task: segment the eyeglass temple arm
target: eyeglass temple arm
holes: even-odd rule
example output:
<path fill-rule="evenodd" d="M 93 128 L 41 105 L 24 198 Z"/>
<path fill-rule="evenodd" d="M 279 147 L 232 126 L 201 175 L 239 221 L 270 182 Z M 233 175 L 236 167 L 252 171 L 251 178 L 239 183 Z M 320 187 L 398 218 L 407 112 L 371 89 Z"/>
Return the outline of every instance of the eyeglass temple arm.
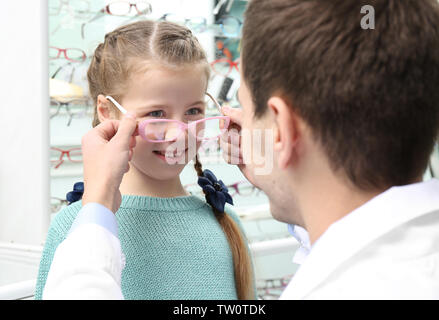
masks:
<path fill-rule="evenodd" d="M 124 109 L 115 99 L 110 96 L 106 96 L 106 98 L 110 100 L 119 110 L 123 114 L 125 115 L 127 112 L 128 111 Z"/>
<path fill-rule="evenodd" d="M 110 96 L 106 96 L 106 98 L 110 100 L 122 113 L 122 114 L 126 114 L 127 112 L 115 99 Z M 221 107 L 217 101 L 210 93 L 206 92 L 206 96 L 207 94 L 212 100 L 220 112 L 221 112 Z"/>
<path fill-rule="evenodd" d="M 83 40 L 85 37 L 85 26 L 98 19 L 105 15 L 105 8 L 103 8 L 93 17 L 89 20 L 83 23 L 82 22 L 81 29 L 81 36 Z"/>
<path fill-rule="evenodd" d="M 222 112 L 221 107 L 218 102 L 210 93 L 206 92 L 204 93 L 209 96 L 211 98 L 215 105 L 217 107 L 221 114 Z"/>

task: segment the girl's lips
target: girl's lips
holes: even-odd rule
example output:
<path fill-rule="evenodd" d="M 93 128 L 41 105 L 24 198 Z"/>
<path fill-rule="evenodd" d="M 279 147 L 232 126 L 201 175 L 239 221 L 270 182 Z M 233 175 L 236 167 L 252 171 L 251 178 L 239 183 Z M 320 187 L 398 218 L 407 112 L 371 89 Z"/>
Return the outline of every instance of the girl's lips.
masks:
<path fill-rule="evenodd" d="M 172 153 L 166 153 L 166 151 L 154 150 L 153 153 L 157 155 L 161 159 L 166 161 L 166 158 L 171 159 L 176 159 L 181 158 L 181 156 L 185 155 L 188 150 L 188 148 L 183 151 L 183 152 L 171 154 Z"/>

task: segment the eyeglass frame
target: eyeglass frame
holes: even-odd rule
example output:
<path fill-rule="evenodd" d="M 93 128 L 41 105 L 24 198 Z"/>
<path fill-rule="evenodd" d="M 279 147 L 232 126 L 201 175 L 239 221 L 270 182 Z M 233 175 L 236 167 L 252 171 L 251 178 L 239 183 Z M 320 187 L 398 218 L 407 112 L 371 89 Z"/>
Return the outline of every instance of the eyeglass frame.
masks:
<path fill-rule="evenodd" d="M 243 180 L 244 181 L 239 181 L 232 184 L 227 185 L 227 188 L 231 189 L 233 188 L 235 192 L 233 195 L 231 194 L 232 197 L 233 196 L 237 194 L 243 197 L 250 196 L 252 196 L 255 192 L 256 190 L 256 196 L 257 196 L 263 191 L 250 183 L 250 182 Z M 243 185 L 241 184 L 245 184 L 244 188 L 247 187 L 252 188 L 251 193 L 247 194 L 244 193 L 244 194 L 239 191 L 239 185 Z"/>
<path fill-rule="evenodd" d="M 87 56 L 84 50 L 83 50 L 79 48 L 61 48 L 53 46 L 50 46 L 49 49 L 54 49 L 58 50 L 58 54 L 57 56 L 52 58 L 50 57 L 49 56 L 49 60 L 55 60 L 59 59 L 62 53 L 64 53 L 64 58 L 69 61 L 74 62 L 83 62 L 86 60 Z M 69 58 L 67 54 L 67 50 L 76 50 L 81 52 L 82 54 L 82 58 L 81 56 L 80 60 L 75 60 L 71 58 Z"/>
<path fill-rule="evenodd" d="M 173 138 L 160 141 L 151 140 L 147 138 L 144 132 L 144 129 L 147 124 L 153 122 L 170 122 L 177 123 L 182 133 L 195 127 L 197 123 L 204 122 L 208 120 L 221 119 L 225 121 L 223 130 L 227 130 L 229 126 L 230 122 L 230 116 L 218 116 L 214 117 L 210 117 L 191 122 L 189 125 L 181 121 L 172 119 L 150 119 L 142 120 L 138 125 L 138 131 L 140 136 L 145 140 L 152 143 L 162 143 L 175 141 L 178 137 Z M 107 95 L 106 98 L 112 102 L 118 109 L 121 113 L 125 115 L 128 111 L 121 105 L 111 96 Z M 213 96 L 205 91 L 206 95 L 210 97 L 220 112 L 221 112 L 221 108 L 219 104 Z M 197 141 L 205 141 L 217 139 L 220 135 L 216 137 L 208 138 L 200 138 L 196 135 Z"/>
<path fill-rule="evenodd" d="M 55 16 L 60 14 L 62 9 L 65 7 L 69 7 L 68 8 L 67 12 L 70 13 L 72 9 L 71 10 L 70 4 L 70 0 L 59 0 L 59 4 L 56 13 L 51 13 L 50 10 L 51 8 L 55 8 L 49 5 L 49 16 Z M 83 3 L 87 3 L 86 4 L 88 8 L 86 10 L 82 11 L 83 10 L 78 11 L 79 14 L 87 13 L 87 14 L 91 13 L 90 8 L 90 1 L 88 0 L 82 0 Z M 75 11 L 77 10 L 72 10 Z"/>
<path fill-rule="evenodd" d="M 85 39 L 85 26 L 90 23 L 108 14 L 108 15 L 122 17 L 127 15 L 120 15 L 112 14 L 110 10 L 110 5 L 111 5 L 118 2 L 124 2 L 126 1 L 113 1 L 101 9 L 99 11 L 95 16 L 88 21 L 84 22 L 81 26 L 81 35 L 82 39 Z M 144 14 L 147 15 L 152 13 L 152 6 L 150 2 L 148 1 L 139 1 L 148 5 L 148 8 L 142 11 L 141 11 L 137 8 L 137 4 L 138 2 L 133 3 L 129 2 L 126 2 L 130 5 L 129 12 L 131 12 L 131 8 L 134 6 L 137 12 L 138 13 L 134 16 L 140 16 Z"/>
<path fill-rule="evenodd" d="M 233 196 L 238 195 L 242 197 L 248 197 L 252 196 L 255 192 L 256 189 L 256 196 L 260 196 L 258 195 L 263 191 L 250 183 L 250 182 L 243 180 L 244 181 L 239 181 L 231 184 L 227 184 L 226 186 L 229 190 L 229 194 L 233 197 Z M 239 191 L 239 187 L 237 187 L 241 184 L 247 184 L 249 188 L 253 189 L 252 190 L 250 194 L 244 194 Z M 183 187 L 186 189 L 190 189 L 189 188 L 199 185 L 196 183 L 190 183 L 192 184 L 187 184 Z M 201 194 L 203 193 L 201 189 L 199 191 L 197 190 L 196 194 L 200 193 Z M 234 193 L 232 193 L 231 189 L 234 189 Z M 191 192 L 190 190 L 187 191 Z"/>
<path fill-rule="evenodd" d="M 54 168 L 54 169 L 58 169 L 64 162 L 64 155 L 67 155 L 67 157 L 70 162 L 76 163 L 80 163 L 83 161 L 81 160 L 72 160 L 70 153 L 73 151 L 80 150 L 81 152 L 81 158 L 82 156 L 82 148 L 80 148 L 78 147 L 66 150 L 61 149 L 56 147 L 51 147 L 50 149 L 61 153 L 59 158 L 57 159 L 59 160 L 51 160 L 51 161 L 53 164 L 58 161 L 58 162 Z"/>
<path fill-rule="evenodd" d="M 201 16 L 188 18 L 181 16 L 183 24 L 187 27 L 189 28 L 188 24 L 195 19 L 201 19 L 202 21 L 201 23 L 197 24 L 196 23 L 196 27 L 200 27 L 200 29 L 194 29 L 196 28 L 192 29 L 197 32 L 204 32 L 207 28 L 207 22 L 206 18 Z M 171 19 L 168 19 L 168 17 L 172 15 L 177 15 L 173 13 L 166 13 L 160 17 L 159 20 L 160 21 L 176 22 Z"/>
<path fill-rule="evenodd" d="M 238 37 L 241 31 L 243 23 L 240 19 L 234 16 L 230 15 L 223 15 L 219 20 L 215 22 L 215 24 L 220 26 L 222 34 L 227 37 Z M 234 33 L 229 33 L 225 31 L 224 21 L 228 19 L 231 19 L 236 21 L 237 23 L 238 21 L 238 26 L 236 32 Z"/>
<path fill-rule="evenodd" d="M 211 68 L 215 74 L 226 77 L 231 73 L 233 68 L 235 68 L 239 73 L 240 56 L 238 59 L 232 60 L 228 58 L 222 58 L 215 60 L 210 63 Z M 217 71 L 214 67 L 215 64 L 222 63 L 220 62 L 224 62 L 228 63 L 229 67 L 227 73 L 223 74 Z"/>
<path fill-rule="evenodd" d="M 56 112 L 50 115 L 49 119 L 51 119 L 59 115 L 61 108 L 64 106 L 69 117 L 67 124 L 69 127 L 74 117 L 79 115 L 81 118 L 81 116 L 85 116 L 91 105 L 89 99 L 85 98 L 72 98 L 68 101 L 62 101 L 58 100 L 53 97 L 50 98 L 51 107 L 57 108 Z M 72 112 L 70 109 L 70 104 L 77 101 L 84 102 L 81 112 Z M 51 104 L 54 103 L 54 105 Z"/>

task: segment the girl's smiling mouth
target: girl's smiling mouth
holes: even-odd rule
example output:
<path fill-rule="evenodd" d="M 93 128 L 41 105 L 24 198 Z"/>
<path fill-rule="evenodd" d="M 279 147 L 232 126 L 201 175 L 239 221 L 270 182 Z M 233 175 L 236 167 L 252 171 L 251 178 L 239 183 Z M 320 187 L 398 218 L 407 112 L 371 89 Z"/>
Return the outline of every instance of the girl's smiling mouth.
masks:
<path fill-rule="evenodd" d="M 168 160 L 166 159 L 174 160 L 172 161 L 178 160 L 183 156 L 185 156 L 188 150 L 188 148 L 187 148 L 184 150 L 180 151 L 176 150 L 172 152 L 171 152 L 164 150 L 154 150 L 153 153 L 158 157 L 164 161 Z"/>

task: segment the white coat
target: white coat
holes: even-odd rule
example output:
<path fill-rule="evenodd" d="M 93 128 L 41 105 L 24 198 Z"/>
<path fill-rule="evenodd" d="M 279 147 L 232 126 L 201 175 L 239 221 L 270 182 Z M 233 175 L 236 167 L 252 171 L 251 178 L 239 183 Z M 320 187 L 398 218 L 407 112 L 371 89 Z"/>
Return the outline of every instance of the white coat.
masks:
<path fill-rule="evenodd" d="M 435 179 L 426 182 L 400 187 L 394 187 L 376 197 L 333 224 L 324 233 L 313 245 L 308 255 L 282 295 L 280 299 L 439 299 L 439 180 Z M 124 260 L 119 240 L 109 229 L 96 223 L 84 222 L 84 218 L 76 228 L 57 248 L 43 294 L 43 299 L 123 299 L 120 284 Z M 83 207 L 85 218 L 90 216 L 98 210 L 89 204 Z M 116 224 L 113 213 L 107 213 L 111 217 Z"/>
<path fill-rule="evenodd" d="M 439 180 L 433 179 L 426 182 L 399 187 L 394 187 L 379 195 L 330 226 L 313 245 L 308 255 L 282 295 L 280 299 L 439 299 Z"/>

